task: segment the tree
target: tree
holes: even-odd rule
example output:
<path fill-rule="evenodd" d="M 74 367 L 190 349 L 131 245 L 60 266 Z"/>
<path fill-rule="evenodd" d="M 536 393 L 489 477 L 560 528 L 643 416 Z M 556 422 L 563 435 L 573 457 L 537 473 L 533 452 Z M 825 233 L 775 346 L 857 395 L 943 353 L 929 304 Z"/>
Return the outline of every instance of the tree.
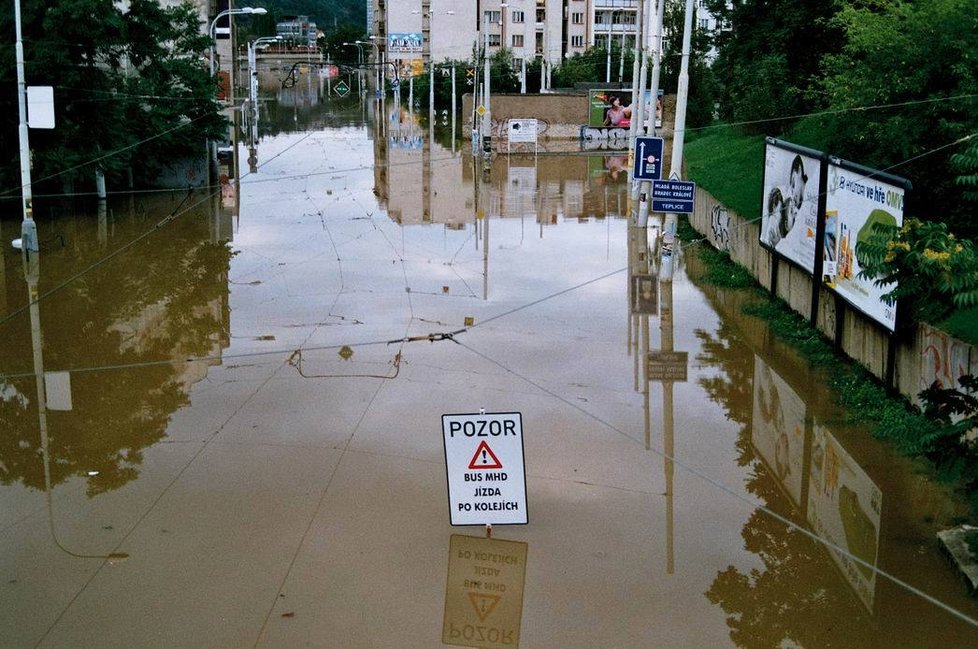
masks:
<path fill-rule="evenodd" d="M 699 27 L 699 22 L 694 14 L 692 21 L 690 56 L 688 71 L 689 79 L 689 91 L 687 102 L 686 122 L 688 127 L 704 126 L 712 121 L 715 103 L 718 91 L 714 74 L 706 58 L 710 45 L 709 35 Z M 663 47 L 664 51 L 662 58 L 660 87 L 669 92 L 678 87 L 678 80 L 681 68 L 682 50 L 685 14 L 685 4 L 680 0 L 671 0 L 667 2 L 663 20 L 666 37 Z"/>
<path fill-rule="evenodd" d="M 211 43 L 202 30 L 196 8 L 188 4 L 162 9 L 155 0 L 133 0 L 124 11 L 111 0 L 61 0 L 50 3 L 26 3 L 22 16 L 27 84 L 55 87 L 56 129 L 32 131 L 33 179 L 38 185 L 56 177 L 67 186 L 79 178 L 93 179 L 95 164 L 103 168 L 110 179 L 121 175 L 133 165 L 148 170 L 175 156 L 203 151 L 205 138 L 218 136 L 225 125 L 215 101 L 216 87 L 201 56 Z M 5 109 L 0 120 L 0 148 L 6 152 L 1 176 L 5 186 L 18 186 L 16 85 L 10 84 L 1 101 Z M 5 79 L 15 77 L 13 47 L 0 49 L 0 68 Z M 0 28 L 5 34 L 14 32 L 9 2 L 0 9 Z"/>
<path fill-rule="evenodd" d="M 835 154 L 886 170 L 978 131 L 978 102 L 973 98 L 978 87 L 978 32 L 974 28 L 974 0 L 921 0 L 913 3 L 896 2 L 870 6 L 848 5 L 840 12 L 836 21 L 845 37 L 841 52 L 824 57 L 825 79 L 821 85 L 830 113 L 820 121 L 827 148 Z M 962 200 L 962 189 L 954 183 L 955 174 L 949 155 L 962 152 L 960 148 L 929 155 L 925 160 L 906 169 L 913 172 L 914 191 L 908 194 L 908 211 L 937 213 L 960 234 L 970 236 L 978 232 L 971 209 Z"/>
<path fill-rule="evenodd" d="M 839 25 L 830 20 L 838 10 L 838 0 L 814 0 L 807 2 L 792 0 L 768 0 L 764 2 L 706 0 L 705 6 L 716 19 L 719 27 L 712 36 L 717 56 L 712 68 L 717 78 L 722 118 L 740 122 L 751 122 L 753 132 L 778 135 L 793 122 L 784 118 L 811 112 L 820 78 L 819 65 L 824 54 L 838 51 L 841 42 Z"/>
<path fill-rule="evenodd" d="M 356 67 L 362 60 L 365 64 L 370 58 L 374 49 L 372 43 L 357 46 L 352 44 L 358 41 L 368 42 L 368 37 L 361 27 L 350 24 L 343 24 L 327 32 L 324 49 L 332 62 L 341 65 Z M 344 43 L 351 43 L 351 45 L 344 45 Z"/>

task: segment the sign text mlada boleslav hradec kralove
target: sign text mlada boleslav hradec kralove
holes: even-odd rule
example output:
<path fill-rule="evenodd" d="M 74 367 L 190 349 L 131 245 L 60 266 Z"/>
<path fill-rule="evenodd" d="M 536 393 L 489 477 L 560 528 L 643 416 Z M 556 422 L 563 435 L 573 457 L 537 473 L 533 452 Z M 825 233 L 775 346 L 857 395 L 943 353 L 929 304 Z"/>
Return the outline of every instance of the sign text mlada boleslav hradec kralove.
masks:
<path fill-rule="evenodd" d="M 527 524 L 527 516 L 523 438 L 520 413 L 486 413 L 482 414 L 470 414 L 442 415 L 442 422 L 447 474 L 451 525 Z"/>

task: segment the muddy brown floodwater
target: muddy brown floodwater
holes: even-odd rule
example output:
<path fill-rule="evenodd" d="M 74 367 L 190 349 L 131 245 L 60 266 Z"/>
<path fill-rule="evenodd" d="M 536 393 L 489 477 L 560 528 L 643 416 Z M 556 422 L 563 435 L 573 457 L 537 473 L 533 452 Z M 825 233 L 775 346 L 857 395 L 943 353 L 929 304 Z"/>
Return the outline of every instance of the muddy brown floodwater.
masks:
<path fill-rule="evenodd" d="M 937 549 L 934 533 L 968 513 L 947 489 L 846 421 L 816 373 L 739 309 L 742 297 L 695 284 L 696 256 L 683 250 L 672 282 L 658 278 L 658 227 L 630 229 L 623 155 L 603 151 L 497 155 L 487 175 L 462 146 L 433 143 L 411 112 L 336 107 L 318 91 L 272 105 L 248 171 L 246 146 L 239 147 L 240 185 L 206 190 L 113 195 L 103 208 L 86 200 L 43 200 L 37 219 L 43 247 L 36 281 L 26 281 L 19 253 L 8 246 L 20 223 L 4 216 L 0 300 L 0 645 L 7 647 L 554 647 L 974 647 L 978 642 L 978 607 Z M 451 526 L 442 415 L 484 411 L 520 414 L 526 525 Z M 516 466 L 498 445 L 501 472 Z M 465 497 L 494 503 L 490 488 Z"/>

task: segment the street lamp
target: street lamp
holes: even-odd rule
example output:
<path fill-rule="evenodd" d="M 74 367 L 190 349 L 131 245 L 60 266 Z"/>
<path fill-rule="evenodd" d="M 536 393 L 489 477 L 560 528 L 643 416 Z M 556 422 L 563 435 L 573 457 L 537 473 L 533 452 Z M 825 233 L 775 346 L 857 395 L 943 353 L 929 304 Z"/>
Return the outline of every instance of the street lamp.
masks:
<path fill-rule="evenodd" d="M 257 102 L 258 96 L 258 85 L 257 52 L 259 46 L 283 40 L 283 36 L 279 35 L 274 37 L 268 36 L 260 37 L 248 43 L 249 88 L 250 118 L 250 127 L 252 145 L 257 142 L 258 136 L 257 124 L 258 112 Z"/>
<path fill-rule="evenodd" d="M 212 77 L 216 71 L 215 62 L 216 51 L 215 44 L 215 31 L 217 23 L 223 17 L 228 16 L 245 14 L 262 15 L 267 14 L 267 9 L 260 7 L 241 7 L 239 8 L 229 9 L 221 12 L 216 16 L 210 25 L 209 31 L 209 35 L 211 39 L 210 52 L 210 73 Z"/>
<path fill-rule="evenodd" d="M 346 47 L 351 46 L 356 46 L 358 53 L 358 65 L 363 65 L 363 51 L 359 41 L 353 42 L 345 42 L 341 44 Z"/>
<path fill-rule="evenodd" d="M 12 242 L 15 247 L 19 246 L 23 253 L 25 267 L 27 266 L 31 253 L 37 253 L 39 249 L 37 238 L 36 225 L 33 218 L 31 173 L 30 168 L 30 154 L 27 115 L 27 96 L 24 52 L 22 39 L 21 12 L 20 0 L 14 0 L 15 14 L 16 44 L 15 42 L 16 71 L 18 88 L 19 126 L 18 132 L 19 138 L 23 217 L 20 241 Z"/>

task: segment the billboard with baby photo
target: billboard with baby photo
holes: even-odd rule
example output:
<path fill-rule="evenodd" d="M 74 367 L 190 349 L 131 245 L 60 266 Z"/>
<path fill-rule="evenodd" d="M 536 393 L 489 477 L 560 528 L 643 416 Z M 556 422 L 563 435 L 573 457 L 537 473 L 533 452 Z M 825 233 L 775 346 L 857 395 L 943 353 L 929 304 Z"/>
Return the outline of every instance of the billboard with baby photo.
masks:
<path fill-rule="evenodd" d="M 824 154 L 814 150 L 769 138 L 766 142 L 760 236 L 760 243 L 814 275 L 817 243 L 819 192 Z"/>

